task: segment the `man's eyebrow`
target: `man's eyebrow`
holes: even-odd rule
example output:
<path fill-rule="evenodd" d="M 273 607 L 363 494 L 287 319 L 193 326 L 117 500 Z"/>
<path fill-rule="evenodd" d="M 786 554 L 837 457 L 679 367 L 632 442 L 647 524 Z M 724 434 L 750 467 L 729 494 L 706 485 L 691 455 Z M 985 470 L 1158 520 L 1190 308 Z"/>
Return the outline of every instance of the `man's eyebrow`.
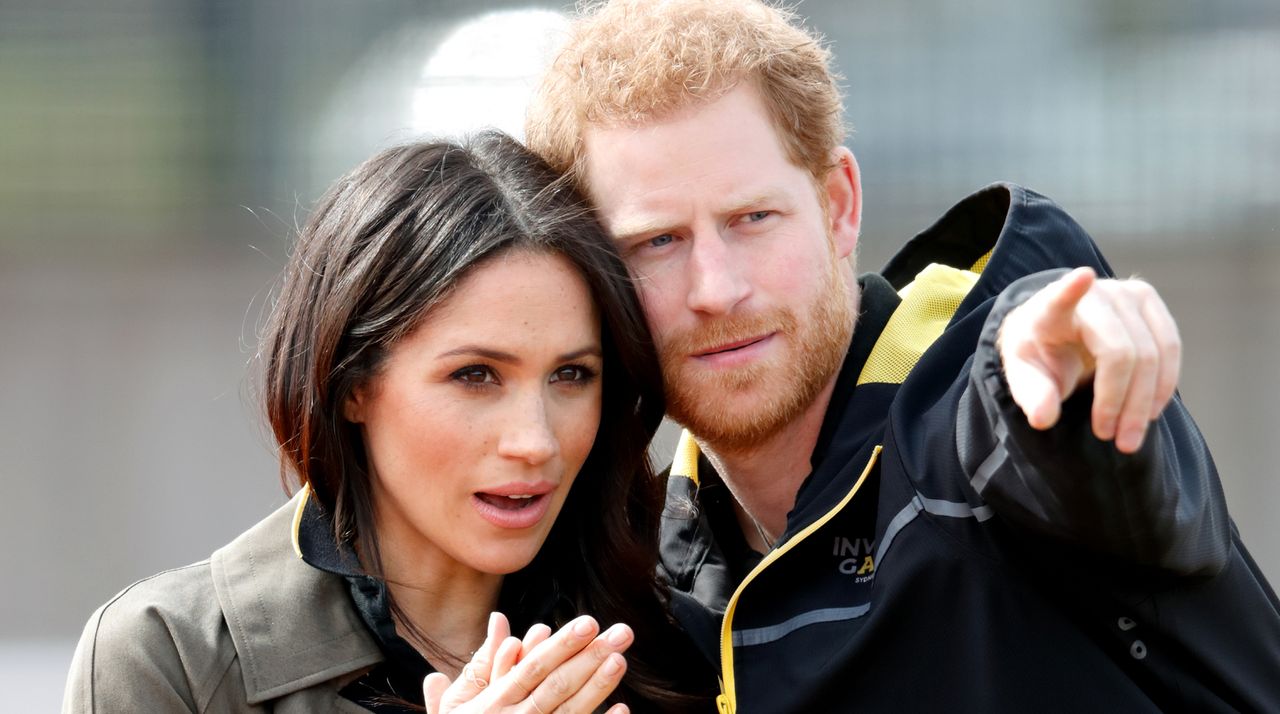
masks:
<path fill-rule="evenodd" d="M 782 203 L 786 200 L 785 192 L 772 189 L 766 189 L 761 191 L 737 196 L 728 196 L 723 204 L 724 207 L 721 212 L 727 214 L 738 214 L 753 209 L 775 205 Z"/>
<path fill-rule="evenodd" d="M 628 244 L 638 239 L 646 238 L 670 232 L 674 229 L 668 222 L 641 219 L 633 222 L 624 221 L 620 223 L 617 230 L 610 230 L 613 240 L 618 243 Z"/>
<path fill-rule="evenodd" d="M 791 204 L 786 192 L 776 188 L 769 187 L 758 191 L 727 197 L 719 204 L 718 213 L 722 215 L 736 215 L 753 209 Z M 629 244 L 637 239 L 646 238 L 674 231 L 676 227 L 670 221 L 638 219 L 630 222 L 625 218 L 618 223 L 617 228 L 609 230 L 616 243 Z"/>

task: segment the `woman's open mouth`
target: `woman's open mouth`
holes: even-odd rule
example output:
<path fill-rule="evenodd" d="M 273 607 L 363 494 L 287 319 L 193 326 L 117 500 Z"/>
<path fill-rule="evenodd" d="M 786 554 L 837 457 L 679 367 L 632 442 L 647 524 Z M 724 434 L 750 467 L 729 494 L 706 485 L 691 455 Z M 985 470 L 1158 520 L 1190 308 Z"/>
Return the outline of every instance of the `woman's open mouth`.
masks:
<path fill-rule="evenodd" d="M 477 493 L 476 497 L 482 501 L 495 507 L 504 510 L 519 510 L 531 506 L 533 501 L 541 496 L 531 495 L 501 496 L 485 493 Z"/>
<path fill-rule="evenodd" d="M 554 488 L 551 484 L 540 484 L 535 487 L 522 490 L 517 488 L 506 487 L 474 493 L 472 497 L 472 503 L 481 517 L 500 528 L 515 529 L 529 528 L 541 521 L 549 509 L 551 502 L 551 495 Z"/>

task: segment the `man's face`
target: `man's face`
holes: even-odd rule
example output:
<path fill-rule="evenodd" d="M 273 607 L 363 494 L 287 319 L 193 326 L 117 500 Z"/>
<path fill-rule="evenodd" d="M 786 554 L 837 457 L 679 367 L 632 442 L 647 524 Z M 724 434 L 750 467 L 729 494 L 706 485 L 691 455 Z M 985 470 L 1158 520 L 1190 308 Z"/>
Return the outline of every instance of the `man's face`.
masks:
<path fill-rule="evenodd" d="M 846 149 L 833 152 L 834 169 L 822 186 L 788 159 L 755 88 L 745 82 L 714 102 L 695 105 L 672 117 L 636 126 L 588 128 L 585 134 L 586 174 L 591 194 L 634 277 L 661 355 L 670 415 L 711 445 L 726 449 L 747 449 L 796 419 L 833 380 L 847 347 L 854 323 L 851 267 L 844 261 L 856 245 L 859 201 L 856 166 Z"/>

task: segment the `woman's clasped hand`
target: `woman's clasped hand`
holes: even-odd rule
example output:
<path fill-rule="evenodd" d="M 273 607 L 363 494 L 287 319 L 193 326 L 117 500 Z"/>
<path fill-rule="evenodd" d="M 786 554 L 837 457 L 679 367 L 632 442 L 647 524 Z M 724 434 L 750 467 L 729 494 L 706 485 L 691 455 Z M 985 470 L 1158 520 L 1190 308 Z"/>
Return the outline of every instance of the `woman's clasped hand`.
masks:
<path fill-rule="evenodd" d="M 428 714 L 463 714 L 509 712 L 516 714 L 571 714 L 594 711 L 618 685 L 626 669 L 624 652 L 633 640 L 632 628 L 618 622 L 602 632 L 598 623 L 590 616 L 578 617 L 553 634 L 551 628 L 543 624 L 533 625 L 522 639 L 512 635 L 507 619 L 499 612 L 490 616 L 486 640 L 453 681 L 441 672 L 429 674 L 424 681 L 424 698 Z M 615 704 L 606 714 L 624 714 L 630 710 L 625 704 Z"/>

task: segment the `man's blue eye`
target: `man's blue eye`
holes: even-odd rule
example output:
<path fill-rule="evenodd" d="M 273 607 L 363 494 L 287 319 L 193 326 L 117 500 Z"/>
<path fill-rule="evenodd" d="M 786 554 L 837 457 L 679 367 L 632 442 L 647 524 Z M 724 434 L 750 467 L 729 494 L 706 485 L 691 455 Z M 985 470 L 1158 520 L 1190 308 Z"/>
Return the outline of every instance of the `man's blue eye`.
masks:
<path fill-rule="evenodd" d="M 663 234 L 650 239 L 648 242 L 651 247 L 661 247 L 670 243 L 675 239 L 669 234 Z"/>
<path fill-rule="evenodd" d="M 770 211 L 758 211 L 747 214 L 747 218 L 749 222 L 756 222 L 764 219 L 768 217 L 771 213 Z"/>

